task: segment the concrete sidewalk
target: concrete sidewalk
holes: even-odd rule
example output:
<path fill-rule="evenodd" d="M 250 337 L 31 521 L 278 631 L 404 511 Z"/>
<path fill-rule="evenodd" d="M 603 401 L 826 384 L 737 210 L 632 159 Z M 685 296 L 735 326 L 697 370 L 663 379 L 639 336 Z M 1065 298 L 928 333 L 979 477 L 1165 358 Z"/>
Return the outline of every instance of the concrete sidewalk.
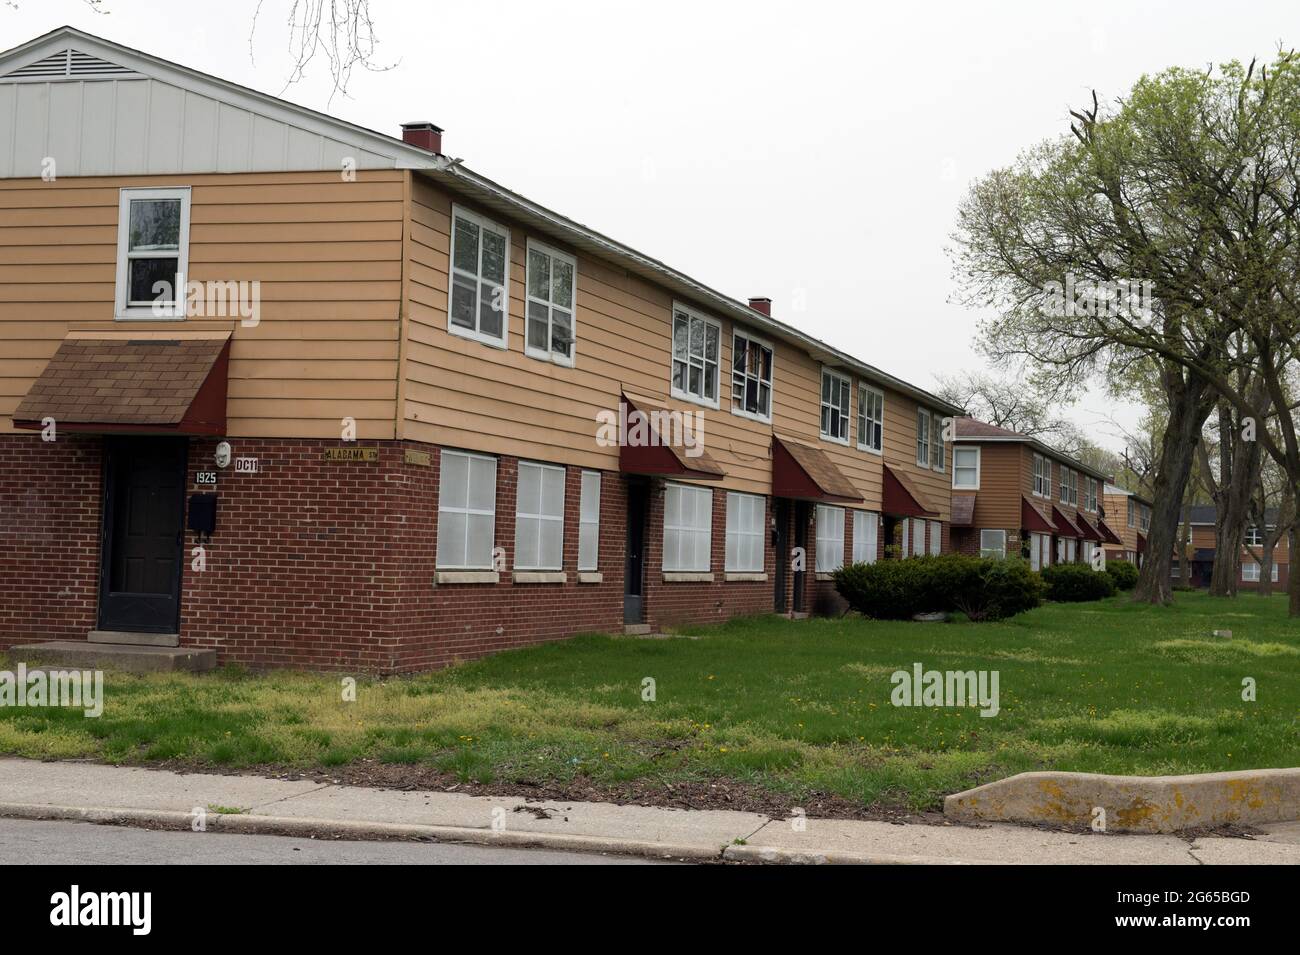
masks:
<path fill-rule="evenodd" d="M 87 763 L 0 759 L 0 816 L 36 819 L 67 819 L 188 830 L 201 809 L 207 831 L 284 834 L 325 838 L 421 840 L 627 853 L 649 857 L 718 861 L 819 863 L 1124 864 L 1300 864 L 1300 823 L 1276 824 L 1255 840 L 1205 837 L 1190 841 L 1171 835 L 1107 835 L 1058 832 L 998 824 L 980 827 L 911 825 L 861 821 L 775 819 L 748 812 L 683 810 L 430 792 L 386 790 L 232 775 L 188 774 Z M 239 814 L 218 812 L 214 807 L 240 810 Z"/>

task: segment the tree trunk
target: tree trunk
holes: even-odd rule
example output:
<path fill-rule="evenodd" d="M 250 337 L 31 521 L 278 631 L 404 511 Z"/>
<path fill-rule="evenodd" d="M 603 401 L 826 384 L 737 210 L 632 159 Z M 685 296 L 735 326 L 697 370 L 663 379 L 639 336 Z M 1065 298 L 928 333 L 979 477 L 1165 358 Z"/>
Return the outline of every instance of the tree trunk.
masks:
<path fill-rule="evenodd" d="M 1260 562 L 1260 574 L 1258 592 L 1259 596 L 1268 597 L 1272 595 L 1272 569 L 1274 565 L 1274 543 L 1265 537 L 1262 546 L 1262 558 Z"/>
<path fill-rule="evenodd" d="M 1133 601 L 1164 605 L 1172 601 L 1172 559 L 1178 534 L 1179 517 L 1200 434 L 1213 402 L 1209 395 L 1209 387 L 1200 377 L 1188 372 L 1185 379 L 1181 370 L 1166 370 L 1164 377 L 1170 416 L 1161 443 L 1152 491 L 1153 505 L 1146 550 L 1133 596 Z"/>
<path fill-rule="evenodd" d="M 1183 509 L 1179 553 L 1180 586 L 1186 589 L 1191 589 L 1191 526 L 1190 521 L 1191 503 L 1185 503 Z"/>
<path fill-rule="evenodd" d="M 1241 566 L 1241 551 L 1248 521 L 1252 493 L 1259 482 L 1262 465 L 1261 451 L 1258 442 L 1243 440 L 1241 433 L 1233 424 L 1231 408 L 1220 404 L 1220 452 L 1222 464 L 1222 474 L 1216 498 L 1215 555 L 1209 591 L 1212 596 L 1234 597 L 1238 594 Z"/>
<path fill-rule="evenodd" d="M 1288 595 L 1288 612 L 1291 617 L 1300 617 L 1300 574 L 1294 573 L 1293 566 L 1289 566 L 1289 574 L 1287 587 Z M 1288 532 L 1289 555 L 1295 555 L 1297 543 L 1300 539 L 1300 535 L 1293 526 Z"/>

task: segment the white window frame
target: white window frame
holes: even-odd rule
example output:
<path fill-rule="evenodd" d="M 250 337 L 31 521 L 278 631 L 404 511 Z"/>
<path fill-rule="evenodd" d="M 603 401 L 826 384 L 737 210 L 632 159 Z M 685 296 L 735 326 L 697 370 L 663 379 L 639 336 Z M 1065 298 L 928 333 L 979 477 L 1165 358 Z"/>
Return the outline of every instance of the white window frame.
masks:
<path fill-rule="evenodd" d="M 1263 529 L 1255 526 L 1250 526 L 1247 530 L 1244 537 L 1244 543 L 1249 546 L 1263 546 L 1264 533 Z"/>
<path fill-rule="evenodd" d="M 1005 529 L 980 529 L 980 557 L 994 557 L 1000 559 L 1006 559 L 1007 533 Z M 986 535 L 996 535 L 994 539 L 996 543 L 988 544 Z"/>
<path fill-rule="evenodd" d="M 1051 463 L 1049 459 L 1039 453 L 1034 453 L 1034 483 L 1033 492 L 1034 496 L 1050 499 L 1052 486 Z"/>
<path fill-rule="evenodd" d="M 942 522 L 932 520 L 927 522 L 928 526 L 927 530 L 928 536 L 928 554 L 936 556 L 942 554 Z"/>
<path fill-rule="evenodd" d="M 576 363 L 577 336 L 577 259 L 573 256 L 529 237 L 526 242 L 523 331 L 525 354 L 535 359 L 552 362 L 565 367 L 574 367 Z M 566 356 L 553 350 L 551 346 L 553 339 L 553 310 L 558 307 L 552 302 L 532 297 L 532 256 L 534 251 L 551 259 L 553 269 L 555 260 L 570 265 L 572 278 L 570 293 L 570 328 L 572 335 L 570 354 Z M 529 328 L 531 321 L 531 307 L 533 303 L 547 307 L 547 347 L 545 351 L 529 344 Z"/>
<path fill-rule="evenodd" d="M 665 484 L 664 493 L 663 539 L 662 568 L 664 572 L 708 572 L 711 568 L 711 536 L 713 520 L 713 489 L 669 482 Z M 689 525 L 678 522 L 670 523 L 669 514 L 673 509 L 669 507 L 669 497 L 673 494 L 683 495 L 692 499 L 692 507 L 698 510 L 699 500 L 707 500 L 704 527 L 693 524 Z M 679 535 L 688 535 L 692 541 L 690 564 L 680 562 L 682 537 L 678 536 L 670 561 L 669 532 Z M 695 563 L 696 545 L 703 536 L 705 560 L 703 564 Z"/>
<path fill-rule="evenodd" d="M 1037 532 L 1030 532 L 1030 553 L 1031 569 L 1037 571 L 1051 565 L 1051 535 Z"/>
<path fill-rule="evenodd" d="M 943 430 L 942 423 L 944 417 L 934 411 L 931 415 L 930 440 L 931 451 L 930 455 L 931 467 L 937 473 L 943 473 L 946 468 L 946 447 L 943 440 Z"/>
<path fill-rule="evenodd" d="M 1077 508 L 1079 501 L 1079 479 L 1080 475 L 1078 471 L 1074 469 L 1070 469 L 1070 482 L 1069 495 L 1070 499 L 1069 503 Z"/>
<path fill-rule="evenodd" d="M 673 302 L 670 322 L 669 357 L 669 382 L 671 395 L 675 398 L 715 409 L 721 409 L 721 376 L 723 337 L 721 322 L 684 303 Z M 690 322 L 699 321 L 705 324 L 704 351 L 699 360 L 701 372 L 701 393 L 697 395 L 689 391 L 690 368 L 696 363 L 690 352 Z M 679 312 L 688 319 L 686 371 L 685 382 L 688 388 L 680 389 L 674 383 L 675 365 L 680 362 L 675 353 L 675 330 Z M 707 358 L 707 335 L 709 326 L 717 331 L 718 353 L 713 368 L 714 399 L 710 399 L 704 396 L 709 365 Z"/>
<path fill-rule="evenodd" d="M 516 510 L 514 556 L 514 569 L 530 571 L 559 571 L 563 569 L 564 544 L 564 521 L 566 489 L 566 469 L 561 466 L 521 460 L 518 464 L 518 472 L 516 476 Z M 523 510 L 522 496 L 519 492 L 525 469 L 539 471 L 539 501 L 544 503 L 544 475 L 548 472 L 559 475 L 561 493 L 559 515 Z M 560 546 L 557 561 L 544 561 L 541 553 L 542 527 L 545 523 L 558 524 Z M 523 563 L 520 559 L 521 550 L 520 541 L 526 529 L 536 527 L 538 563 Z"/>
<path fill-rule="evenodd" d="M 853 530 L 852 563 L 875 563 L 878 556 L 879 531 L 881 526 L 880 513 L 854 509 L 853 514 Z"/>
<path fill-rule="evenodd" d="M 1098 481 L 1094 478 L 1088 476 L 1086 488 L 1086 510 L 1096 513 L 1098 505 L 1098 489 L 1097 487 Z"/>
<path fill-rule="evenodd" d="M 858 396 L 858 412 L 857 416 L 858 428 L 857 448 L 862 451 L 883 456 L 884 408 L 884 395 L 883 391 L 863 383 L 859 383 Z M 879 418 L 868 418 L 866 412 L 867 404 L 864 400 L 865 395 L 871 395 L 879 400 Z M 870 430 L 864 427 L 868 423 L 877 426 L 879 430 L 879 443 L 874 445 L 869 441 L 864 441 L 864 430 Z"/>
<path fill-rule="evenodd" d="M 599 536 L 602 474 L 598 471 L 581 470 L 580 478 L 578 572 L 593 572 L 598 570 L 599 560 Z M 586 553 L 583 545 L 584 539 L 583 530 L 594 526 L 594 533 L 591 538 L 590 554 Z M 594 489 L 592 483 L 594 479 Z"/>
<path fill-rule="evenodd" d="M 469 516 L 489 516 L 491 520 L 489 555 L 486 564 L 441 564 L 435 554 L 435 564 L 438 570 L 494 570 L 492 552 L 495 548 L 495 510 L 498 468 L 498 462 L 495 457 L 461 451 L 441 450 L 439 461 L 439 497 L 438 504 L 439 518 L 438 541 L 439 554 L 444 538 L 441 517 L 443 513 L 462 514 L 466 516 L 466 531 L 464 552 L 468 560 L 469 548 Z M 458 504 L 450 505 L 445 501 L 445 464 L 450 456 L 467 458 L 467 503 L 463 506 Z M 472 483 L 472 463 L 475 460 L 491 463 L 493 489 L 491 509 L 472 508 L 468 506 L 468 490 Z"/>
<path fill-rule="evenodd" d="M 927 409 L 918 407 L 916 418 L 916 465 L 929 470 L 930 466 L 930 436 L 931 414 Z"/>
<path fill-rule="evenodd" d="M 1242 581 L 1258 583 L 1262 575 L 1259 563 L 1254 561 L 1243 561 L 1242 566 Z"/>
<path fill-rule="evenodd" d="M 844 561 L 846 517 L 844 508 L 831 505 L 818 504 L 816 508 L 816 532 L 815 536 L 816 548 L 816 561 L 815 568 L 817 573 L 830 573 L 843 567 Z M 824 544 L 828 551 L 837 555 L 833 565 L 822 560 Z"/>
<path fill-rule="evenodd" d="M 1057 469 L 1059 473 L 1058 502 L 1068 504 L 1069 500 L 1070 475 L 1071 469 L 1062 464 L 1058 464 Z"/>
<path fill-rule="evenodd" d="M 186 295 L 184 285 L 188 280 L 188 257 L 190 232 L 191 188 L 187 186 L 160 188 L 124 188 L 120 190 L 119 199 L 115 298 L 115 320 L 155 319 L 184 320 L 186 316 Z M 130 203 L 134 200 L 178 200 L 181 204 L 177 251 L 156 253 L 139 252 L 132 255 L 129 250 L 130 226 Z M 181 287 L 174 289 L 175 298 L 170 305 L 160 306 L 129 304 L 130 258 L 177 258 L 177 282 Z"/>
<path fill-rule="evenodd" d="M 724 568 L 726 572 L 745 573 L 758 573 L 763 571 L 765 566 L 766 510 L 766 497 L 738 492 L 727 492 L 726 509 L 726 546 L 724 556 Z M 738 559 L 740 549 L 739 544 L 743 539 L 757 545 L 753 548 L 758 560 L 745 564 Z M 751 520 L 747 523 L 740 517 L 746 510 Z"/>
<path fill-rule="evenodd" d="M 923 519 L 913 519 L 910 525 L 911 539 L 911 547 L 910 552 L 912 556 L 922 556 L 925 552 L 925 529 L 926 521 Z"/>
<path fill-rule="evenodd" d="M 953 448 L 952 481 L 952 488 L 959 490 L 980 490 L 982 456 L 980 445 L 959 445 L 955 444 Z M 959 472 L 970 470 L 971 465 L 958 465 L 959 456 L 966 452 L 971 452 L 975 453 L 974 476 L 974 484 L 960 483 L 958 478 Z"/>
<path fill-rule="evenodd" d="M 852 383 L 849 378 L 823 365 L 819 395 L 819 433 L 822 440 L 847 446 L 850 442 L 852 407 Z M 844 434 L 842 438 L 823 429 L 823 421 L 829 424 L 836 413 L 840 413 Z M 828 377 L 831 383 L 832 401 L 828 402 L 825 398 L 827 388 L 826 384 Z M 842 408 L 832 400 L 841 395 L 846 398 L 846 407 Z"/>
<path fill-rule="evenodd" d="M 509 336 L 511 259 L 512 251 L 510 229 L 456 204 L 452 205 L 450 256 L 448 266 L 447 313 L 447 326 L 449 333 L 498 348 L 508 349 Z M 501 337 L 496 338 L 479 331 L 482 287 L 483 282 L 496 285 L 482 277 L 483 248 L 482 233 L 485 228 L 497 233 L 504 238 L 505 255 L 502 291 L 503 307 Z M 455 264 L 456 222 L 457 217 L 478 225 L 480 232 L 478 251 L 478 272 L 472 276 L 462 270 L 458 270 Z M 464 328 L 452 322 L 452 307 L 454 283 L 456 274 L 472 277 L 475 283 L 475 329 Z"/>
<path fill-rule="evenodd" d="M 1126 526 L 1131 527 L 1136 527 L 1135 501 L 1131 496 L 1126 499 L 1127 505 L 1126 522 Z"/>
<path fill-rule="evenodd" d="M 733 339 L 731 355 L 732 369 L 729 386 L 732 413 L 738 416 L 770 424 L 772 420 L 772 407 L 774 399 L 775 347 L 769 342 L 756 336 L 747 330 L 738 328 L 733 331 Z M 756 346 L 766 350 L 770 355 L 771 378 L 764 380 L 760 374 L 756 376 L 749 373 L 747 369 L 736 369 L 736 339 L 743 339 L 747 342 L 746 351 L 748 357 L 751 346 Z M 742 383 L 747 383 L 751 379 L 756 381 L 760 390 L 763 385 L 767 386 L 768 399 L 766 412 L 752 412 L 743 407 L 743 397 L 739 406 L 734 391 L 737 375 L 742 376 Z"/>

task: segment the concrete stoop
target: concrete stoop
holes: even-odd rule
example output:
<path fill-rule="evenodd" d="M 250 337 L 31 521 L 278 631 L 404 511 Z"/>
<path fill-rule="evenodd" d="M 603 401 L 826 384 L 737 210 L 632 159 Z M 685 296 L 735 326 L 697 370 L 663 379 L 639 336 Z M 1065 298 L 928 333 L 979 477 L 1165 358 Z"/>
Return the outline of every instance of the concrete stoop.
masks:
<path fill-rule="evenodd" d="M 1027 772 L 944 798 L 944 815 L 961 822 L 995 822 L 1091 826 L 1098 821 L 1106 832 L 1166 833 L 1231 824 L 1248 825 L 1270 824 L 1300 819 L 1300 767 L 1160 777 L 1146 777 L 1060 772 Z"/>
<path fill-rule="evenodd" d="M 16 646 L 5 652 L 9 657 L 30 667 L 43 666 L 62 666 L 81 669 L 96 669 L 109 668 L 132 672 L 160 672 L 179 671 L 202 672 L 214 669 L 217 664 L 216 650 L 162 646 L 152 646 L 61 640 Z"/>

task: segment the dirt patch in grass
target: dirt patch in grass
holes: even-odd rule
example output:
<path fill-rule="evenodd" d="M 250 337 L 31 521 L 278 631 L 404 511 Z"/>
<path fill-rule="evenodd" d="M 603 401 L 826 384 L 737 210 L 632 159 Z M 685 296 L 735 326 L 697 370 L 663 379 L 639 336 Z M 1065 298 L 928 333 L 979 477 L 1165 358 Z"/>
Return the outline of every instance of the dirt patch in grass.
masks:
<path fill-rule="evenodd" d="M 770 791 L 760 786 L 725 779 L 675 782 L 641 779 L 608 784 L 580 776 L 566 782 L 555 781 L 478 783 L 461 781 L 457 776 L 426 765 L 394 764 L 365 759 L 326 771 L 260 766 L 234 771 L 201 763 L 171 762 L 156 764 L 155 768 L 174 771 L 228 775 L 252 775 L 291 781 L 308 780 L 321 783 L 409 791 L 454 792 L 477 796 L 511 796 L 536 801 L 598 802 L 690 810 L 727 810 L 758 813 L 777 819 L 789 818 L 798 807 L 810 818 L 849 819 L 935 825 L 953 825 L 938 811 L 913 812 L 898 806 L 865 806 L 841 796 L 813 790 L 797 796 Z"/>

